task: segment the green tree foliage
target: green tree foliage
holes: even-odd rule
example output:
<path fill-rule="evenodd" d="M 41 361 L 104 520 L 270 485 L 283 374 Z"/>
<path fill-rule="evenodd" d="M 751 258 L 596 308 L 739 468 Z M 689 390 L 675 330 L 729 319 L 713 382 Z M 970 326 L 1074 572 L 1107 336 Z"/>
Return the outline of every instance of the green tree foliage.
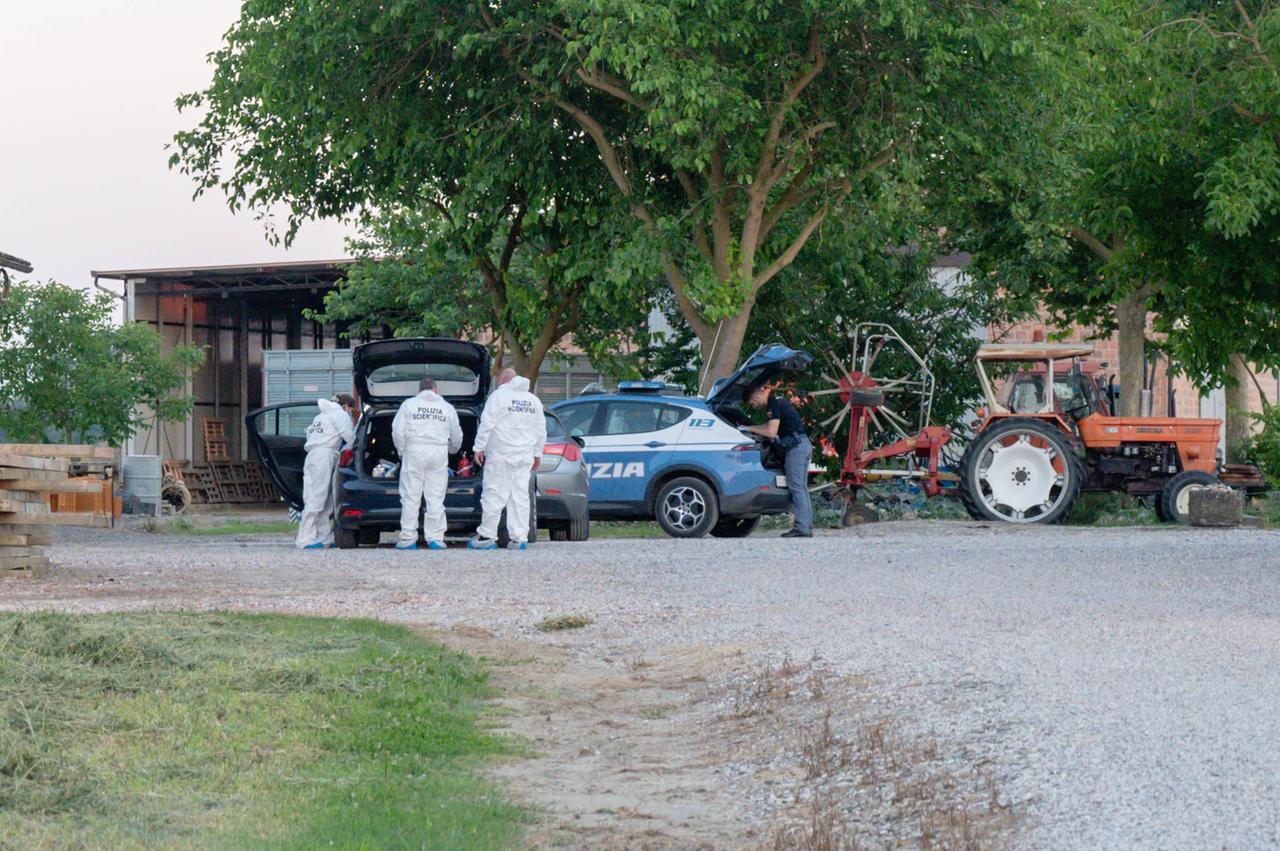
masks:
<path fill-rule="evenodd" d="M 734 368 L 756 304 L 831 218 L 859 215 L 876 205 L 890 186 L 913 175 L 912 159 L 998 101 L 1001 89 L 1023 74 L 1036 42 L 1022 38 L 1018 26 L 1023 4 L 886 0 L 873 4 L 825 0 L 705 2 L 701 0 L 562 0 L 482 7 L 490 34 L 472 40 L 474 54 L 507 60 L 535 100 L 552 105 L 584 133 L 635 219 L 637 260 L 663 272 L 681 315 L 697 338 L 704 363 L 702 388 Z"/>
<path fill-rule="evenodd" d="M 199 366 L 204 356 L 198 348 L 179 346 L 166 355 L 160 353 L 160 340 L 155 330 L 135 322 L 117 326 L 112 321 L 113 301 L 107 294 L 93 294 L 53 282 L 42 285 L 18 282 L 0 302 L 0 428 L 12 442 L 66 441 L 74 434 L 93 435 L 116 446 L 153 416 L 163 421 L 177 421 L 191 414 L 193 398 L 179 395 L 188 371 Z M 149 408 L 150 416 L 142 417 L 138 406 Z"/>
<path fill-rule="evenodd" d="M 524 96 L 508 63 L 458 51 L 466 36 L 484 29 L 475 5 L 463 3 L 346 3 L 338 16 L 326 5 L 277 0 L 248 3 L 214 59 L 215 78 L 207 90 L 180 98 L 179 106 L 207 110 L 197 129 L 179 135 L 172 163 L 197 178 L 197 191 L 222 190 L 233 208 L 264 210 L 281 201 L 290 209 L 287 226 L 271 233 L 288 240 L 310 216 L 358 216 L 365 228 L 359 248 L 369 261 L 354 270 L 348 286 L 327 304 L 326 318 L 392 326 L 404 333 L 425 331 L 495 337 L 519 371 L 533 379 L 544 357 L 571 337 L 590 354 L 615 349 L 619 328 L 642 328 L 648 283 L 643 277 L 610 275 L 607 262 L 619 238 L 615 222 L 626 210 L 601 187 L 606 175 L 551 107 Z"/>
<path fill-rule="evenodd" d="M 1141 360 L 1143 321 L 1148 310 L 1155 312 L 1154 329 L 1182 371 L 1204 388 L 1228 381 L 1231 356 L 1242 353 L 1250 362 L 1273 365 L 1280 361 L 1280 264 L 1273 246 L 1280 235 L 1274 191 L 1280 174 L 1275 148 L 1280 89 L 1274 63 L 1280 59 L 1280 17 L 1272 3 L 1141 3 L 1136 0 L 1094 0 L 1054 27 L 1053 38 L 1062 71 L 1048 88 L 1010 90 L 1009 121 L 983 146 L 975 146 L 947 163 L 964 189 L 948 198 L 963 246 L 975 252 L 975 273 L 1001 286 L 1026 309 L 1043 303 L 1059 325 L 1090 324 L 1105 334 L 1121 326 L 1121 360 L 1125 360 L 1126 322 L 1137 339 L 1137 365 Z"/>
<path fill-rule="evenodd" d="M 286 237 L 307 217 L 414 204 L 424 191 L 439 201 L 459 185 L 480 191 L 512 185 L 511 175 L 536 165 L 560 182 L 583 187 L 577 197 L 612 198 L 625 212 L 628 230 L 615 248 L 607 280 L 615 286 L 644 287 L 655 277 L 663 277 L 707 364 L 705 383 L 733 369 L 756 301 L 833 216 L 857 215 L 881 198 L 887 186 L 913 177 L 913 159 L 999 101 L 1003 89 L 1027 73 L 1023 56 L 1035 52 L 1037 41 L 1020 36 L 1021 13 L 1043 14 L 1042 4 L 1011 0 L 981 5 L 962 0 L 800 0 L 550 0 L 485 3 L 351 0 L 340 7 L 286 0 L 248 2 L 214 58 L 215 76 L 208 89 L 182 98 L 179 105 L 206 110 L 198 128 L 178 136 L 174 162 L 196 178 L 198 190 L 221 189 L 235 209 L 287 202 L 292 210 Z M 564 151 L 574 165 L 586 161 L 559 142 L 573 141 L 594 167 L 590 177 L 548 152 Z M 496 218 L 505 205 L 467 205 L 467 214 Z M 592 242 L 591 215 L 584 215 L 574 246 Z M 491 248 L 493 233 L 477 243 Z"/>

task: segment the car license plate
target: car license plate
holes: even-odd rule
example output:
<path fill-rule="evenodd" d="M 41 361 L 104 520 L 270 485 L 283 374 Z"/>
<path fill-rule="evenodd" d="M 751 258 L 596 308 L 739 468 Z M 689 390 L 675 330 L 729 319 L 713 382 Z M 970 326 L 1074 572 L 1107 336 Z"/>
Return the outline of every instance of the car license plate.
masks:
<path fill-rule="evenodd" d="M 775 478 L 775 486 L 779 488 L 787 488 L 787 481 L 785 475 L 776 475 Z"/>

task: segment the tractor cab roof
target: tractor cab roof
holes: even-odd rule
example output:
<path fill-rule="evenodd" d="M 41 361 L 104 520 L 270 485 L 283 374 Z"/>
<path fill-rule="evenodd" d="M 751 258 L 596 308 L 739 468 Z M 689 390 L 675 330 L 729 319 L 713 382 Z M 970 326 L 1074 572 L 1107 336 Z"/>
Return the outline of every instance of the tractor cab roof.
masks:
<path fill-rule="evenodd" d="M 987 343 L 980 346 L 976 356 L 979 361 L 1043 361 L 1087 357 L 1094 352 L 1094 346 L 1081 343 L 1036 343 L 1014 344 Z"/>

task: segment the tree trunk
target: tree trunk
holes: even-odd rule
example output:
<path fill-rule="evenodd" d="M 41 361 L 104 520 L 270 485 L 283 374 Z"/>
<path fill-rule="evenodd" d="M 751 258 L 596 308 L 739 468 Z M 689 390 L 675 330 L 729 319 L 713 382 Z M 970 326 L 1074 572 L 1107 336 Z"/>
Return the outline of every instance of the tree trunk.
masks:
<path fill-rule="evenodd" d="M 1116 319 L 1118 328 L 1120 393 L 1118 415 L 1128 417 L 1139 417 L 1145 363 L 1146 287 L 1140 287 L 1124 297 L 1116 307 Z"/>
<path fill-rule="evenodd" d="M 722 320 L 717 324 L 716 329 L 707 340 L 702 341 L 703 373 L 698 392 L 705 395 L 717 379 L 726 377 L 735 371 L 742 354 L 742 347 L 749 324 L 754 301 L 743 305 L 737 313 Z"/>
<path fill-rule="evenodd" d="M 1251 376 L 1245 360 L 1239 355 L 1233 355 L 1230 360 L 1229 375 L 1236 380 L 1233 387 L 1229 382 L 1225 390 L 1225 425 L 1226 459 L 1228 463 L 1241 463 L 1243 447 L 1252 434 L 1252 421 L 1249 415 L 1249 391 Z"/>

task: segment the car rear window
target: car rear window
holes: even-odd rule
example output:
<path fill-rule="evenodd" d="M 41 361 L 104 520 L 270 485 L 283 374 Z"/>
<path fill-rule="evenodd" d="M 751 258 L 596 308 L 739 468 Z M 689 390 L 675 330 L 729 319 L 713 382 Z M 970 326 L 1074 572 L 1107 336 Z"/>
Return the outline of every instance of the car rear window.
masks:
<path fill-rule="evenodd" d="M 456 364 L 409 363 L 405 364 L 389 364 L 372 370 L 367 377 L 370 393 L 374 396 L 413 396 L 419 392 L 419 383 L 424 376 L 429 375 L 436 381 L 436 392 L 443 396 L 469 396 L 479 392 L 480 378 L 474 371 Z"/>
<path fill-rule="evenodd" d="M 548 439 L 563 439 L 567 436 L 563 426 L 557 418 L 549 414 L 545 414 L 546 426 L 546 430 Z"/>

